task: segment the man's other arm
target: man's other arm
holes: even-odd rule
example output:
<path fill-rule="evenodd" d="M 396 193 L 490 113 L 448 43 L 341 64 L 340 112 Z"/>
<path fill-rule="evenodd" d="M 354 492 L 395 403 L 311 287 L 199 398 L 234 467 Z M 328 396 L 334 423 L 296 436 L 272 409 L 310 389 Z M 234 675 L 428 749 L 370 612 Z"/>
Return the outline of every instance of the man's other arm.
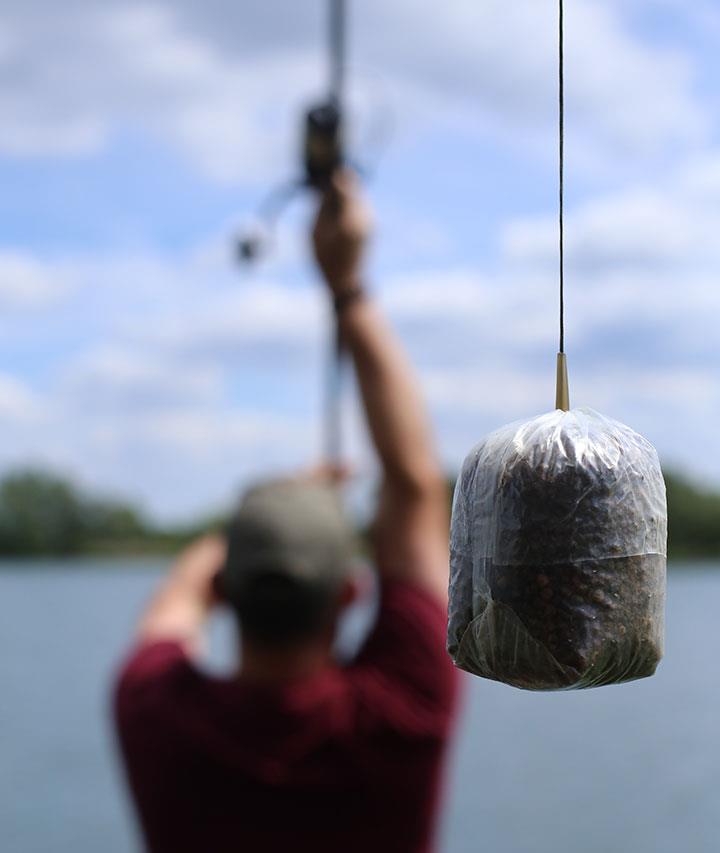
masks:
<path fill-rule="evenodd" d="M 182 552 L 143 613 L 137 631 L 137 640 L 143 644 L 168 641 L 180 643 L 189 654 L 197 653 L 201 645 L 202 629 L 210 611 L 215 603 L 214 580 L 225 559 L 226 545 L 224 538 L 218 535 L 208 535 L 197 540 Z"/>

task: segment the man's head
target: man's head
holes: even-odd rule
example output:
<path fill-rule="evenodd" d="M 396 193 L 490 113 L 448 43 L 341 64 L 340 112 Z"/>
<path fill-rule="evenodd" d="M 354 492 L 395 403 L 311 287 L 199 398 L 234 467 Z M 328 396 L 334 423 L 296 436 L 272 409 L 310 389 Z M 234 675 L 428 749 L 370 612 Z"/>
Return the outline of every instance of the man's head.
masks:
<path fill-rule="evenodd" d="M 355 544 L 353 535 L 342 511 L 336 491 L 327 486 L 298 481 L 287 480 L 272 482 L 255 487 L 246 494 L 228 529 L 228 546 L 226 562 L 219 576 L 219 593 L 239 617 L 243 639 L 252 644 L 269 648 L 280 648 L 328 635 L 332 630 L 341 605 L 351 598 L 349 591 Z"/>

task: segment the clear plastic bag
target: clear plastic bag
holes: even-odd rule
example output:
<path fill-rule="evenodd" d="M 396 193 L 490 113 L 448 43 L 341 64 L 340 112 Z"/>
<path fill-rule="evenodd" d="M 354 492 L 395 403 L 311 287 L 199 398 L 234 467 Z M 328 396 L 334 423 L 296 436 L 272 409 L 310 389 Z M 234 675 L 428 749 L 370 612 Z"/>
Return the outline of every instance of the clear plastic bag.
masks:
<path fill-rule="evenodd" d="M 652 676 L 663 654 L 667 523 L 665 487 L 657 454 L 652 445 L 628 427 L 586 408 L 569 412 L 555 411 L 525 423 L 508 425 L 487 437 L 468 455 L 456 487 L 452 520 L 448 650 L 456 665 L 474 674 L 531 690 L 585 688 Z"/>

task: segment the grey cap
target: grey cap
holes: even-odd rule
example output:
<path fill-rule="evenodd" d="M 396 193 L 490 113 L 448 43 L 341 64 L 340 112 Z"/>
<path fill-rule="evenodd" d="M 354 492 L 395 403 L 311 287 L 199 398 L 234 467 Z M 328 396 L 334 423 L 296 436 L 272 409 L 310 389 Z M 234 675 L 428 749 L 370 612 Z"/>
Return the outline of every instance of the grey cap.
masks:
<path fill-rule="evenodd" d="M 331 487 L 299 481 L 283 480 L 256 486 L 246 494 L 228 529 L 228 550 L 225 573 L 230 584 L 241 583 L 244 577 L 264 572 L 278 573 L 312 583 L 339 583 L 349 572 L 356 549 L 354 534 L 343 512 L 337 491 Z"/>

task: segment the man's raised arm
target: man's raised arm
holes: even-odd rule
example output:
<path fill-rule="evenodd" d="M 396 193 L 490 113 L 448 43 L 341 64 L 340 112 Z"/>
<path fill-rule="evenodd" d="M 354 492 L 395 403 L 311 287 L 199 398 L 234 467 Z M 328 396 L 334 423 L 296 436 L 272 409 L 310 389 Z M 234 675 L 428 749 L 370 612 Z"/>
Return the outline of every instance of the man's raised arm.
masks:
<path fill-rule="evenodd" d="M 366 244 L 370 230 L 370 217 L 358 194 L 354 176 L 347 171 L 336 175 L 320 207 L 313 236 L 316 259 L 335 300 L 343 342 L 354 363 L 370 431 L 383 468 L 383 481 L 375 529 L 376 562 L 381 576 L 420 584 L 444 601 L 447 595 L 448 571 L 448 515 L 446 483 L 438 461 L 426 411 L 413 370 L 395 335 L 363 289 L 363 264 Z"/>

